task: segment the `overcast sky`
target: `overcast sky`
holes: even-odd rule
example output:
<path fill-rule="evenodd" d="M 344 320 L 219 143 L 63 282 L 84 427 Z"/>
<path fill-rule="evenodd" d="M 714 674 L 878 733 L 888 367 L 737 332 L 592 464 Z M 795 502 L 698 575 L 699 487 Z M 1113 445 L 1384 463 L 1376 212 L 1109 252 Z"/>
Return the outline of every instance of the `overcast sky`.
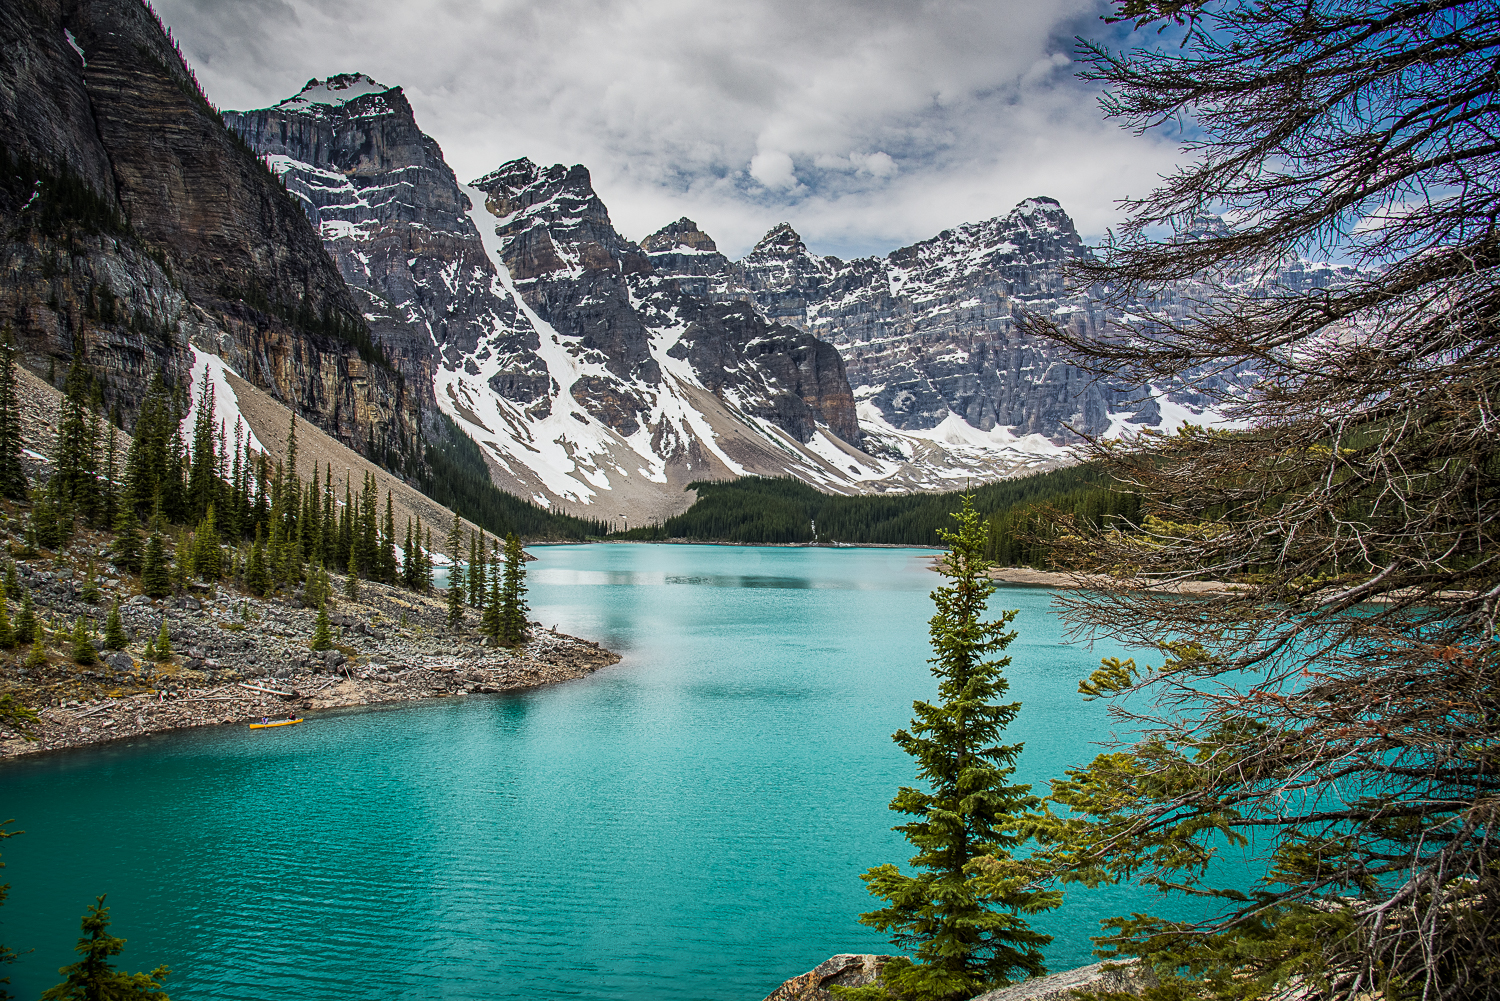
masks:
<path fill-rule="evenodd" d="M 309 78 L 358 71 L 405 90 L 422 129 L 438 141 L 462 182 L 516 157 L 587 165 L 619 231 L 636 241 L 683 215 L 691 217 L 732 256 L 740 256 L 777 222 L 789 221 L 815 252 L 846 257 L 889 251 L 960 223 L 1000 215 L 1026 196 L 1057 197 L 1089 240 L 1117 221 L 1116 199 L 1145 193 L 1178 159 L 1176 145 L 1160 137 L 1139 138 L 1101 120 L 1093 91 L 1074 78 L 1073 35 L 1119 34 L 1098 20 L 1106 5 L 1098 0 L 274 0 L 153 0 L 212 99 L 225 109 L 263 108 L 297 92 Z"/>

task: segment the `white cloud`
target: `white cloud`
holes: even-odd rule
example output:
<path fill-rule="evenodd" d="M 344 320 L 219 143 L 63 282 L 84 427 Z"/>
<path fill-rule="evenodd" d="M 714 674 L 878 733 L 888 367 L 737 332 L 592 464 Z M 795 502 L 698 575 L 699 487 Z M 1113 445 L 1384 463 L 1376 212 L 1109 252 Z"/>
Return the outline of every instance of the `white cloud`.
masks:
<path fill-rule="evenodd" d="M 767 188 L 786 190 L 795 188 L 798 184 L 791 157 L 780 151 L 773 150 L 759 153 L 752 157 L 749 166 L 750 175 Z"/>
<path fill-rule="evenodd" d="M 585 163 L 621 232 L 637 239 L 686 213 L 732 254 L 742 253 L 776 222 L 788 219 L 816 251 L 844 256 L 887 251 L 964 221 L 992 217 L 1032 194 L 1056 196 L 1089 236 L 1117 222 L 1116 199 L 1145 193 L 1179 159 L 1176 148 L 1156 137 L 1135 137 L 1100 119 L 1092 91 L 1073 77 L 1067 53 L 1074 33 L 1099 34 L 1104 0 L 748 0 L 712 5 L 697 0 L 272 0 L 154 0 L 216 103 L 233 108 L 264 107 L 296 92 L 309 77 L 356 70 L 405 89 L 423 130 L 434 137 L 463 181 L 523 154 L 541 163 Z"/>

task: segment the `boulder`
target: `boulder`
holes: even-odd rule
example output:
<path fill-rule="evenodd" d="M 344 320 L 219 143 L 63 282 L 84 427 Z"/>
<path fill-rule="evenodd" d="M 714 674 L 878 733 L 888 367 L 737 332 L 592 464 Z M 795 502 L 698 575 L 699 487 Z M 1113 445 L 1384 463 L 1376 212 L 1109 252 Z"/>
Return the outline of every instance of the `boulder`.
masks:
<path fill-rule="evenodd" d="M 133 670 L 134 666 L 133 658 L 129 654 L 122 652 L 116 652 L 108 655 L 104 658 L 105 662 L 109 667 L 118 672 L 129 672 Z"/>
<path fill-rule="evenodd" d="M 994 990 L 977 997 L 971 1001 L 1073 1001 L 1073 991 L 1082 989 L 1124 993 L 1139 996 L 1144 989 L 1158 984 L 1158 980 L 1150 969 L 1135 962 L 1120 963 L 1099 963 L 1024 981 L 1018 984 Z"/>
<path fill-rule="evenodd" d="M 764 1001 L 832 1001 L 833 997 L 827 988 L 831 986 L 858 987 L 875 984 L 890 956 L 865 954 L 841 954 L 830 958 L 811 971 L 786 981 L 769 995 Z"/>

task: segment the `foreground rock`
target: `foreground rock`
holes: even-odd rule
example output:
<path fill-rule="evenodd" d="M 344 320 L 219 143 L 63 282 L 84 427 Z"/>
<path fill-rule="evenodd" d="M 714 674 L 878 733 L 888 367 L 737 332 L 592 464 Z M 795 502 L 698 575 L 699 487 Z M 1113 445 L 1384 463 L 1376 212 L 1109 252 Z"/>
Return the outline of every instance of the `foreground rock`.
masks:
<path fill-rule="evenodd" d="M 1081 990 L 1117 992 L 1138 996 L 1148 987 L 1155 986 L 1158 982 L 1150 970 L 1132 962 L 1123 964 L 1111 963 L 1100 963 L 1025 981 L 1019 984 L 991 991 L 977 997 L 972 1001 L 1073 1001 L 1073 991 Z"/>
<path fill-rule="evenodd" d="M 971 1001 L 1072 1001 L 1073 991 L 1084 990 L 1116 992 L 1139 996 L 1145 988 L 1156 985 L 1158 981 L 1150 971 L 1133 962 L 1121 964 L 1101 963 L 1029 980 L 980 995 Z M 834 1001 L 828 987 L 859 987 L 877 984 L 890 956 L 842 954 L 832 957 L 811 971 L 786 981 L 768 996 L 764 1001 Z"/>
<path fill-rule="evenodd" d="M 893 957 L 867 954 L 840 954 L 830 958 L 808 973 L 789 979 L 768 996 L 764 1001 L 832 1001 L 833 997 L 828 988 L 832 986 L 851 987 L 869 986 L 878 982 L 884 966 Z"/>

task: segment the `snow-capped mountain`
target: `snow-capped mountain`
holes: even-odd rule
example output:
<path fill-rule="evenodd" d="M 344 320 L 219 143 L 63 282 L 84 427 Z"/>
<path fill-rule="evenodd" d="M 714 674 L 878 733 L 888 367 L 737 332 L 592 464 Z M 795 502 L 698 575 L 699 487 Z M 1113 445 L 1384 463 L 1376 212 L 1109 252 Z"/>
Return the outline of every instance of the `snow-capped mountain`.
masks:
<path fill-rule="evenodd" d="M 310 81 L 299 94 L 265 110 L 226 113 L 224 120 L 274 168 L 320 228 L 326 247 L 350 286 L 364 297 L 370 327 L 408 376 L 431 385 L 437 408 L 483 447 L 497 485 L 542 504 L 597 516 L 660 517 L 682 510 L 688 481 L 744 474 L 793 475 L 832 491 L 942 489 L 969 478 L 993 478 L 1055 461 L 1051 454 L 999 450 L 961 435 L 952 440 L 883 441 L 878 432 L 868 455 L 843 361 L 835 347 L 806 330 L 769 321 L 745 297 L 684 282 L 695 254 L 717 275 L 713 241 L 685 230 L 652 245 L 661 251 L 670 242 L 681 262 L 672 274 L 657 274 L 651 253 L 617 233 L 584 168 L 513 160 L 469 185 L 459 185 L 435 141 L 421 132 L 403 94 L 358 73 Z"/>

